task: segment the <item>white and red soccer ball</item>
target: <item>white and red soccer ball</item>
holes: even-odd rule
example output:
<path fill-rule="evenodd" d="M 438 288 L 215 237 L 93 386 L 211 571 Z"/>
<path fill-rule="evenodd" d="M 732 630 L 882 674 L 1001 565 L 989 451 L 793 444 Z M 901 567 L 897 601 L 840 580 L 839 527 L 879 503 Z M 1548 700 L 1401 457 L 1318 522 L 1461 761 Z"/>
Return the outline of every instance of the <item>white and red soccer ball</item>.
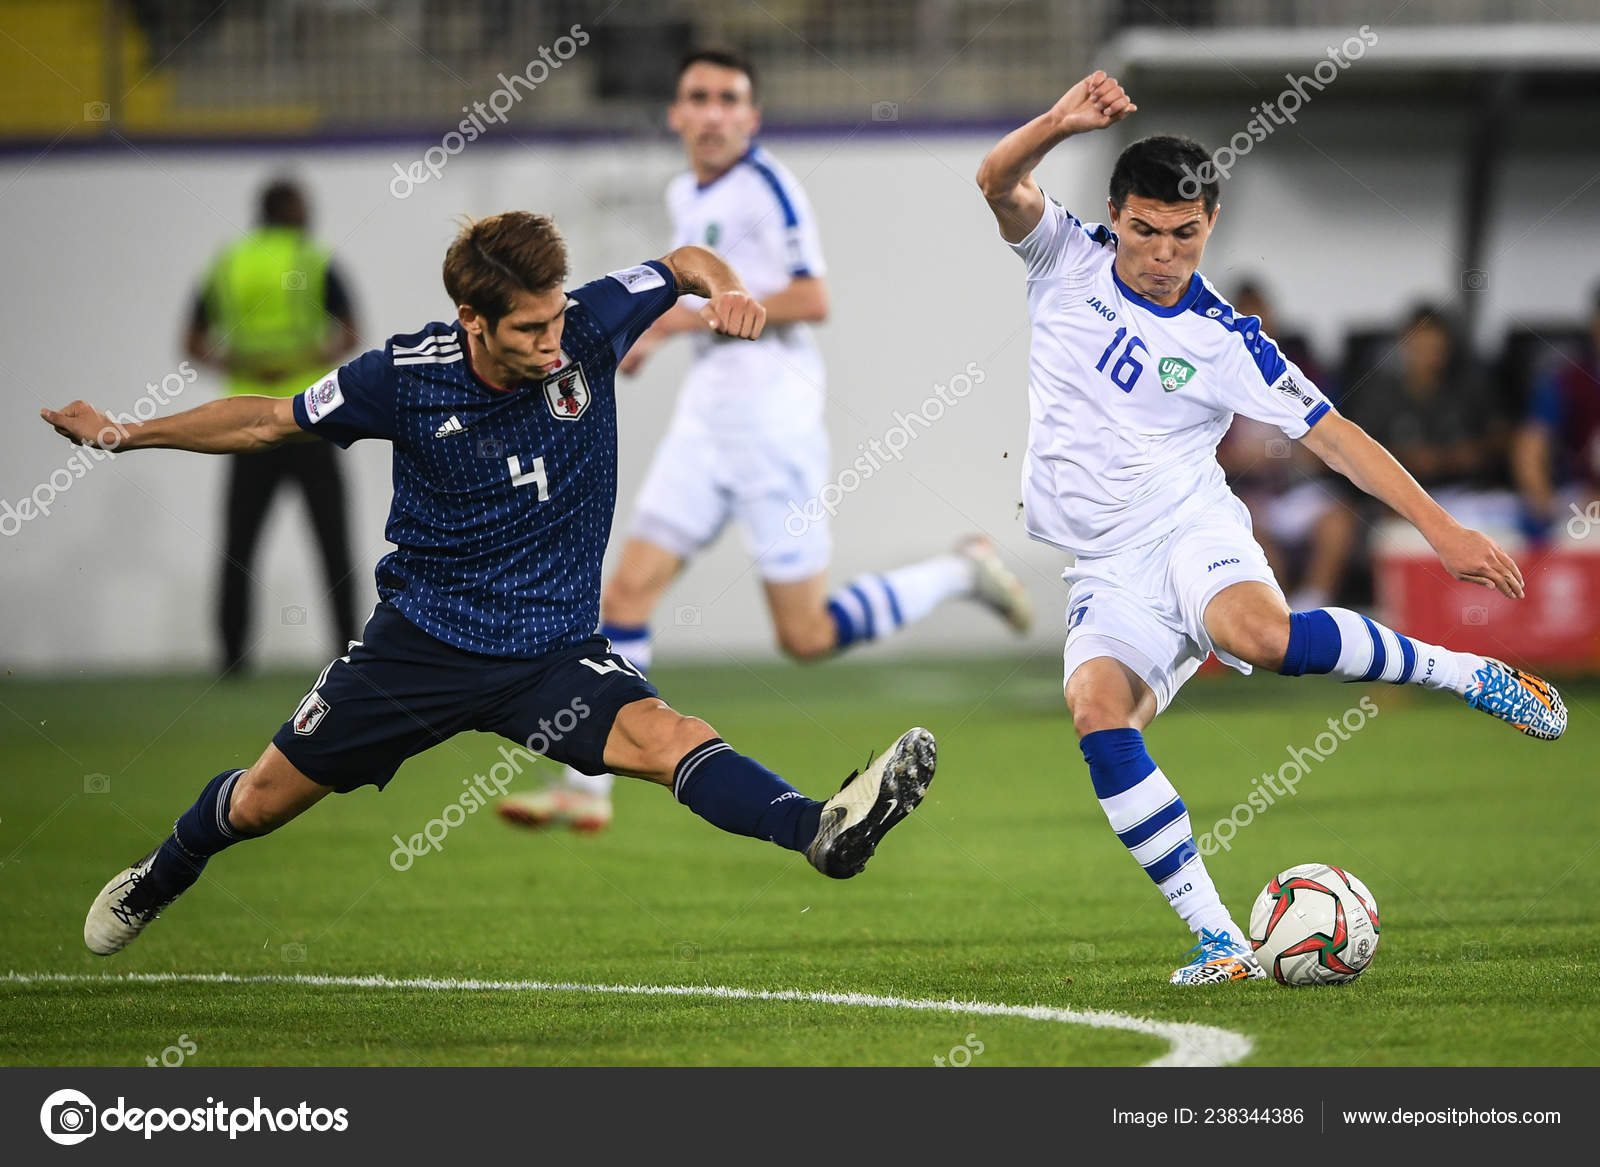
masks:
<path fill-rule="evenodd" d="M 1367 886 L 1342 868 L 1321 864 L 1302 864 L 1285 870 L 1270 880 L 1254 903 L 1248 931 L 1253 950 L 1265 969 L 1280 983 L 1297 986 L 1336 984 L 1351 981 L 1368 967 L 1379 944 L 1380 928 L 1377 904 Z"/>

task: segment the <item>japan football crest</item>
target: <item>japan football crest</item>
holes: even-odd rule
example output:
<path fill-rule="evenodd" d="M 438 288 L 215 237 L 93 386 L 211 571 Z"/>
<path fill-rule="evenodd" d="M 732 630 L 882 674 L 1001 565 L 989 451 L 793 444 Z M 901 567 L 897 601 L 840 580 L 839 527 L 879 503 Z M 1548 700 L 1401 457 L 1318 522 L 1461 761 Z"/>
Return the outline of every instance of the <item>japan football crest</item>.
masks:
<path fill-rule="evenodd" d="M 590 404 L 591 394 L 582 371 L 581 363 L 575 363 L 543 381 L 543 388 L 549 410 L 552 416 L 560 421 L 574 421 L 581 417 Z"/>

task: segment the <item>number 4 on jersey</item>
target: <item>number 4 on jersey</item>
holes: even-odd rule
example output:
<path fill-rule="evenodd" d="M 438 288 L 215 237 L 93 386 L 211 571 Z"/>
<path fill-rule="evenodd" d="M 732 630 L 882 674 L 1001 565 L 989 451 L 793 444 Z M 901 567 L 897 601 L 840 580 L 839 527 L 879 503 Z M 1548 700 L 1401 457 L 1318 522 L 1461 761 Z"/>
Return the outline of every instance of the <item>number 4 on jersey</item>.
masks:
<path fill-rule="evenodd" d="M 513 455 L 506 458 L 513 486 L 536 484 L 538 489 L 538 500 L 542 502 L 549 500 L 548 482 L 542 457 L 534 457 L 530 471 L 524 473 L 521 468 L 519 456 Z"/>

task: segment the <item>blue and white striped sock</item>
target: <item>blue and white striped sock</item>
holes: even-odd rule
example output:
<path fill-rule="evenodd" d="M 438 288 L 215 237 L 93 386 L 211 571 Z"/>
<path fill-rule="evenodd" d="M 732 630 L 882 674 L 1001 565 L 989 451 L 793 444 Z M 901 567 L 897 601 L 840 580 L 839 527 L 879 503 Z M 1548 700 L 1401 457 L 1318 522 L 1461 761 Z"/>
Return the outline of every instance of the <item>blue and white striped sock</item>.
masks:
<path fill-rule="evenodd" d="M 974 568 L 971 560 L 958 554 L 948 553 L 883 573 L 861 575 L 833 594 L 827 604 L 836 628 L 836 651 L 856 643 L 884 639 L 901 628 L 922 619 L 944 600 L 970 594 L 974 585 Z"/>
<path fill-rule="evenodd" d="M 598 632 L 609 640 L 613 651 L 623 656 L 642 673 L 648 675 L 652 665 L 653 649 L 648 625 L 626 625 L 604 621 Z M 609 797 L 615 782 L 614 776 L 608 773 L 588 775 L 568 765 L 563 774 L 562 783 L 569 788 L 599 797 Z"/>
<path fill-rule="evenodd" d="M 1484 666 L 1484 659 L 1474 654 L 1461 653 L 1404 636 L 1356 612 L 1344 608 L 1331 607 L 1291 613 L 1289 642 L 1281 675 L 1329 674 L 1346 681 L 1380 681 L 1402 684 L 1410 683 L 1464 695 L 1474 673 Z"/>
<path fill-rule="evenodd" d="M 1222 903 L 1193 838 L 1189 815 L 1176 790 L 1149 756 L 1140 732 L 1131 728 L 1098 731 L 1086 735 L 1079 741 L 1101 806 L 1119 839 L 1157 885 L 1170 905 L 1197 936 L 1204 929 L 1230 932 L 1240 943 L 1246 939 Z"/>

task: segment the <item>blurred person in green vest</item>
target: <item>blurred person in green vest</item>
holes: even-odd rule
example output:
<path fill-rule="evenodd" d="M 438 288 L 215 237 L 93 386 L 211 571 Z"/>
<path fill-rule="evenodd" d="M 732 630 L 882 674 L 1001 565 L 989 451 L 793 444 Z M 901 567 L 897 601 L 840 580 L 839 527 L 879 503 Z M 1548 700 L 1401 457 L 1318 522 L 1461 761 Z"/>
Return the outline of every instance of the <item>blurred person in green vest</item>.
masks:
<path fill-rule="evenodd" d="M 347 286 L 326 251 L 308 233 L 308 203 L 299 185 L 278 179 L 261 192 L 259 226 L 226 247 L 213 263 L 193 304 L 186 345 L 189 357 L 224 374 L 227 393 L 289 397 L 311 385 L 358 346 L 358 331 Z M 282 605 L 276 618 L 294 625 L 317 619 L 317 609 L 326 609 L 340 650 L 357 635 L 344 487 L 333 445 L 325 442 L 293 442 L 258 453 L 230 455 L 218 618 L 225 676 L 246 670 L 252 645 L 249 635 L 253 556 L 272 500 L 281 483 L 293 482 L 302 490 L 323 564 L 328 591 L 318 602 Z"/>

